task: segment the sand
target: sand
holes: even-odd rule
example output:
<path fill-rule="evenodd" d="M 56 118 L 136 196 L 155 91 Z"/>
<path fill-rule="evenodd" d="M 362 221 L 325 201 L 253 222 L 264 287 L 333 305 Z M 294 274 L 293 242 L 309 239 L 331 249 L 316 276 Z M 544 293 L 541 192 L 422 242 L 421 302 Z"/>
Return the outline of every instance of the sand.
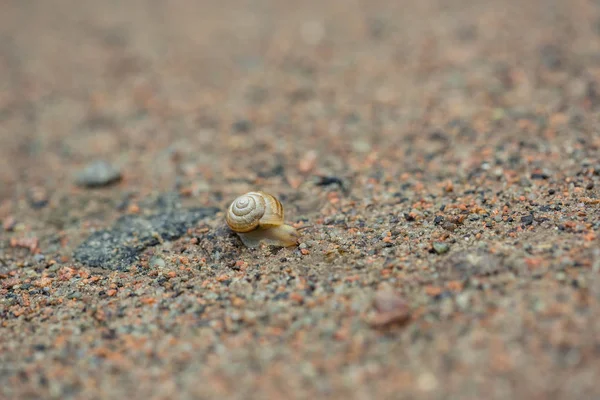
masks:
<path fill-rule="evenodd" d="M 5 0 L 0 7 L 0 399 L 316 399 L 588 399 L 600 397 L 600 133 L 600 5 L 589 1 L 390 1 L 136 1 L 118 2 Z M 278 197 L 284 206 L 286 222 L 301 230 L 299 247 L 247 249 L 225 223 L 225 211 L 233 199 L 250 190 L 264 190 Z"/>

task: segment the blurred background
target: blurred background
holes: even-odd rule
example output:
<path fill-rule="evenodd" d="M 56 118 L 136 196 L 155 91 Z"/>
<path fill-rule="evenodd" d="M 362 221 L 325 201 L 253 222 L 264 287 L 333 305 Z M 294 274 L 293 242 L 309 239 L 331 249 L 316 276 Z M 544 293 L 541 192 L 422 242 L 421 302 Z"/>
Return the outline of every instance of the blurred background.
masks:
<path fill-rule="evenodd" d="M 599 7 L 596 1 L 509 0 L 501 1 L 461 0 L 391 1 L 387 0 L 273 1 L 266 0 L 180 1 L 173 2 L 132 0 L 99 2 L 58 0 L 50 2 L 3 0 L 0 7 L 0 197 L 4 199 L 32 185 L 74 185 L 72 175 L 98 158 L 121 169 L 129 187 L 182 188 L 192 193 L 237 191 L 236 178 L 252 182 L 283 167 L 287 184 L 299 185 L 305 173 L 335 174 L 360 172 L 360 161 L 372 154 L 407 167 L 424 166 L 423 159 L 407 152 L 402 140 L 435 130 L 456 119 L 468 120 L 475 131 L 485 131 L 491 119 L 501 120 L 507 110 L 523 114 L 567 112 L 580 126 L 590 121 L 581 114 L 598 106 Z M 453 149 L 458 156 L 474 150 L 468 140 Z M 220 187 L 225 181 L 235 185 L 231 190 Z"/>

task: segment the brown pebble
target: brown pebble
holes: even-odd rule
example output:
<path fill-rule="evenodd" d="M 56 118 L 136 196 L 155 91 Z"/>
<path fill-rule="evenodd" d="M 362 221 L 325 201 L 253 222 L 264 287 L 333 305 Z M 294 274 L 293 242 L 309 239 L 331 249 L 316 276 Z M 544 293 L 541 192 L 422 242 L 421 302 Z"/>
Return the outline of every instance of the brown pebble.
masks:
<path fill-rule="evenodd" d="M 16 224 L 16 220 L 13 216 L 9 216 L 3 220 L 3 229 L 6 231 L 12 231 L 12 230 Z"/>
<path fill-rule="evenodd" d="M 429 285 L 425 287 L 425 293 L 430 296 L 437 296 L 441 294 L 443 290 L 439 287 L 437 286 Z"/>
<path fill-rule="evenodd" d="M 454 223 L 450 222 L 444 222 L 443 224 L 443 228 L 451 232 L 455 231 L 457 227 L 458 226 Z"/>
<path fill-rule="evenodd" d="M 451 181 L 447 181 L 444 188 L 447 193 L 450 193 L 454 191 L 454 187 L 452 182 Z"/>
<path fill-rule="evenodd" d="M 306 152 L 302 158 L 299 162 L 298 166 L 298 170 L 302 173 L 307 173 L 311 171 L 315 166 L 317 158 L 317 152 L 312 150 L 307 152 Z"/>
<path fill-rule="evenodd" d="M 38 248 L 38 244 L 39 242 L 37 238 L 33 237 L 34 238 L 11 238 L 10 242 L 10 246 L 12 247 L 27 248 L 31 253 L 35 253 Z"/>
<path fill-rule="evenodd" d="M 376 316 L 369 322 L 372 326 L 380 328 L 396 324 L 402 324 L 406 322 L 410 319 L 411 315 L 410 309 L 405 299 L 400 295 L 389 289 L 385 289 L 377 292 L 374 299 L 374 306 L 377 312 Z"/>
<path fill-rule="evenodd" d="M 291 293 L 289 296 L 290 299 L 298 303 L 302 303 L 304 299 L 304 298 L 301 294 L 297 293 Z"/>

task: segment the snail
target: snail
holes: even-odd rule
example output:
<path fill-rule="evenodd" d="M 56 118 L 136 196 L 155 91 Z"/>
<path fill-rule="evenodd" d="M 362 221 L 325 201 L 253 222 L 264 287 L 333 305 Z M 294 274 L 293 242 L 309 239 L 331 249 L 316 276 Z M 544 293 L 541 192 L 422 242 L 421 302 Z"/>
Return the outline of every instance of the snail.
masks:
<path fill-rule="evenodd" d="M 297 245 L 297 241 L 299 237 L 298 231 L 292 226 L 284 224 L 284 212 L 283 207 L 279 200 L 270 194 L 260 191 L 253 191 L 238 197 L 231 204 L 226 215 L 226 221 L 231 230 L 237 233 L 242 241 L 247 247 L 254 248 L 258 247 L 261 242 L 272 245 L 283 247 L 287 247 Z"/>

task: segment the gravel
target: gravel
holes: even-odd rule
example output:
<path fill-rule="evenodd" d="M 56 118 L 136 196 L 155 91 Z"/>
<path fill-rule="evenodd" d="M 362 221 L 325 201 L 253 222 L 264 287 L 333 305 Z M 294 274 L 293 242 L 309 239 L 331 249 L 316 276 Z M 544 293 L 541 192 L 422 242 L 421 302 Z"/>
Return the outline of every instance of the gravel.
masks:
<path fill-rule="evenodd" d="M 443 0 L 346 2 L 303 1 L 219 2 L 183 0 L 172 2 L 33 2 L 3 1 L 0 23 L 4 39 L 0 47 L 0 118 L 0 399 L 330 398 L 335 399 L 590 399 L 599 398 L 600 266 L 600 159 L 597 26 L 598 2 L 496 1 Z M 253 189 L 275 194 L 285 207 L 285 221 L 301 231 L 300 247 L 247 249 L 225 224 L 224 212 L 234 198 Z M 77 184 L 75 168 L 98 159 L 81 172 L 87 177 Z"/>

